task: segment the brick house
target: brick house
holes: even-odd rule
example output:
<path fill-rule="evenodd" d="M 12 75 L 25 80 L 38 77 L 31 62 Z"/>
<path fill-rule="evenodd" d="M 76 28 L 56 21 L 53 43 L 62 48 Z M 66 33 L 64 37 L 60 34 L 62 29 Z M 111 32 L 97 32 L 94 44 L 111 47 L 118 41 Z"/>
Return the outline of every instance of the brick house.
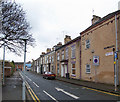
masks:
<path fill-rule="evenodd" d="M 115 70 L 114 66 L 114 54 L 116 47 L 116 32 L 115 19 L 115 15 L 117 16 L 117 20 L 116 18 L 117 24 L 117 28 L 118 46 L 118 50 L 120 51 L 120 10 L 117 11 L 112 13 L 111 13 L 102 18 L 99 17 L 94 15 L 92 21 L 92 25 L 82 32 L 80 33 L 81 37 L 81 61 L 82 59 L 81 68 L 82 66 L 81 75 L 83 77 L 80 77 L 84 80 L 90 81 L 103 83 L 114 84 L 114 74 Z M 119 69 L 119 71 L 118 73 L 118 69 L 117 71 L 117 75 L 119 73 L 119 81 L 120 83 L 120 57 L 118 57 L 118 61 L 119 65 L 118 64 Z M 120 56 L 120 52 L 119 53 L 118 51 L 118 56 Z M 94 65 L 97 63 L 99 65 Z"/>
<path fill-rule="evenodd" d="M 24 64 L 24 62 L 15 62 L 15 70 L 20 69 L 18 70 L 23 70 Z"/>
<path fill-rule="evenodd" d="M 67 35 L 66 34 L 64 41 L 64 45 L 63 45 L 55 50 L 56 54 L 56 73 L 58 76 L 65 77 L 70 78 L 68 77 L 78 79 L 80 78 L 80 72 L 81 74 L 80 69 L 80 36 L 72 40 L 71 41 L 71 37 Z"/>

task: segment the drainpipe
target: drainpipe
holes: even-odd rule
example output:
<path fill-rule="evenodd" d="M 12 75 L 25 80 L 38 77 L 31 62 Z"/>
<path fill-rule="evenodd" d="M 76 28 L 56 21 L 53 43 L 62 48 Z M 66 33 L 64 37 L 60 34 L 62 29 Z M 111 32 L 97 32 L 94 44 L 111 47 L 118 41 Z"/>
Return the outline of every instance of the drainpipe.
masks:
<path fill-rule="evenodd" d="M 118 89 L 117 87 L 119 83 L 118 80 L 118 44 L 117 31 L 117 15 L 115 15 L 115 26 L 116 40 L 116 47 L 114 55 L 115 55 L 115 63 L 114 61 L 115 66 L 114 75 L 114 79 L 115 91 L 119 90 Z"/>
<path fill-rule="evenodd" d="M 80 80 L 81 78 L 81 37 L 80 39 Z"/>

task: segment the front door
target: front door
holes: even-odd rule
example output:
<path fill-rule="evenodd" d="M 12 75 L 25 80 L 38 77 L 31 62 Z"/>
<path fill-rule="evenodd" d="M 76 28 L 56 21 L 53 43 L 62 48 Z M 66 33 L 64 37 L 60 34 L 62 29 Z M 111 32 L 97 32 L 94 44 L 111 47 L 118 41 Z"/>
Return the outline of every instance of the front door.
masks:
<path fill-rule="evenodd" d="M 66 78 L 66 73 L 68 73 L 67 70 L 67 64 L 64 65 L 65 69 L 65 76 Z"/>
<path fill-rule="evenodd" d="M 64 66 L 65 65 L 61 64 L 61 77 L 64 77 Z"/>

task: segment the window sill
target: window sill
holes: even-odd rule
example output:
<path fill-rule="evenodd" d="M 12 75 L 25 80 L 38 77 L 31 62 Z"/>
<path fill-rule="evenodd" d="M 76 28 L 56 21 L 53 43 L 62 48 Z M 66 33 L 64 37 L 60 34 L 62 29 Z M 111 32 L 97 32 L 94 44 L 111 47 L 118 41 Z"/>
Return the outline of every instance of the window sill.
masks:
<path fill-rule="evenodd" d="M 86 72 L 86 74 L 91 74 L 91 72 Z"/>
<path fill-rule="evenodd" d="M 71 59 L 76 59 L 76 57 L 72 57 Z"/>
<path fill-rule="evenodd" d="M 76 75 L 74 74 L 70 75 L 73 77 L 76 77 Z"/>

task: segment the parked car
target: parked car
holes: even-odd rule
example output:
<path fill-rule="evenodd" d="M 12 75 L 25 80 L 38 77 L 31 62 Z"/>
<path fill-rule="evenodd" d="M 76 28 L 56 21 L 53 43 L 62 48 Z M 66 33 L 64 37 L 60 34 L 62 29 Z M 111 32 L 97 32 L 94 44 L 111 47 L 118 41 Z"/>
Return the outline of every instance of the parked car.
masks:
<path fill-rule="evenodd" d="M 55 79 L 56 77 L 56 75 L 54 73 L 50 72 L 46 72 L 43 74 L 43 78 L 50 79 Z"/>

